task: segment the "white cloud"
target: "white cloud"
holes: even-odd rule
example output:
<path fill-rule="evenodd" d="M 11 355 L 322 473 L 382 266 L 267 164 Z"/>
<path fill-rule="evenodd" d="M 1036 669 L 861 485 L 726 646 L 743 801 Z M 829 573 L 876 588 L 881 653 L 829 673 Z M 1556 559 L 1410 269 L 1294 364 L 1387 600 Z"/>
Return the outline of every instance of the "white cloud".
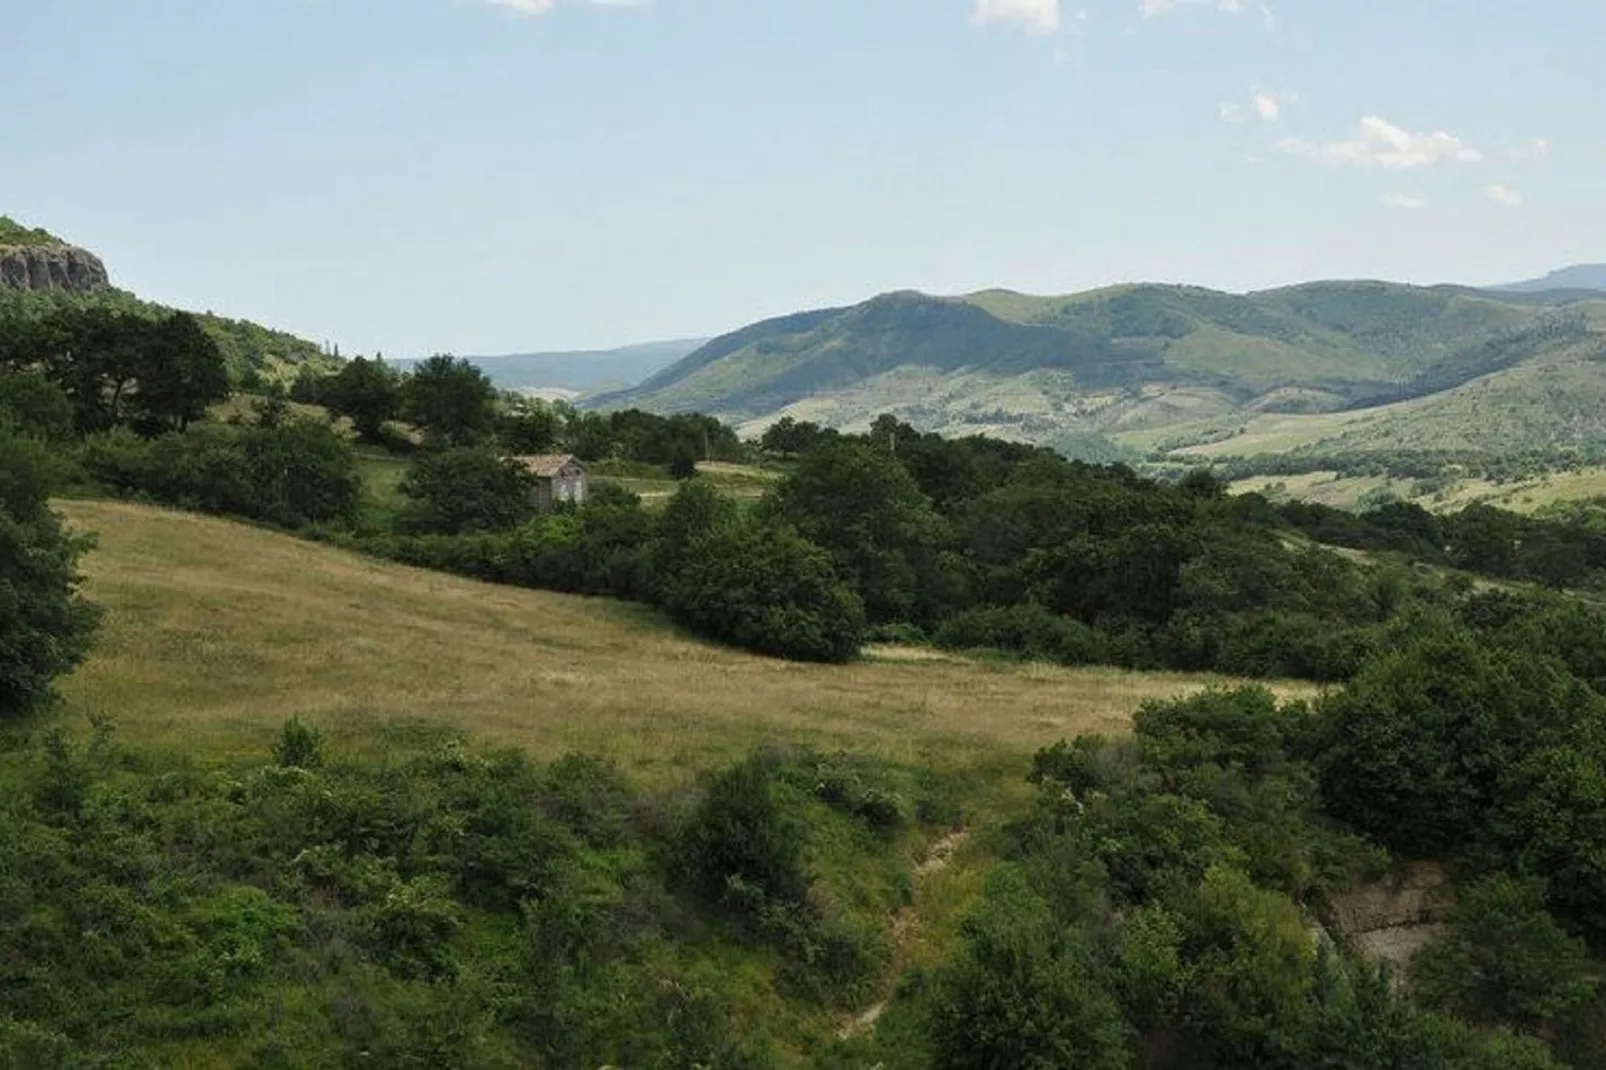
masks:
<path fill-rule="evenodd" d="M 1488 198 L 1502 204 L 1513 207 L 1522 206 L 1523 198 L 1519 192 L 1505 185 L 1496 183 L 1486 186 L 1483 192 Z"/>
<path fill-rule="evenodd" d="M 1021 26 L 1033 33 L 1048 34 L 1056 32 L 1061 27 L 1061 16 L 1059 0 L 976 0 L 971 23 L 977 26 L 985 26 L 993 24 L 1013 24 Z"/>
<path fill-rule="evenodd" d="M 1221 121 L 1231 124 L 1242 124 L 1254 120 L 1265 122 L 1275 122 L 1281 118 L 1286 105 L 1297 101 L 1297 94 L 1279 94 L 1263 90 L 1254 92 L 1247 106 L 1236 103 L 1221 103 L 1218 107 L 1218 115 Z"/>
<path fill-rule="evenodd" d="M 1390 207 L 1412 210 L 1420 209 L 1427 206 L 1427 202 L 1420 198 L 1401 193 L 1394 193 L 1381 198 L 1381 202 Z"/>
<path fill-rule="evenodd" d="M 490 4 L 507 9 L 521 15 L 540 16 L 549 13 L 556 5 L 556 0 L 485 0 Z M 650 5 L 654 0 L 586 0 L 590 5 L 605 7 L 633 7 Z"/>
<path fill-rule="evenodd" d="M 1514 162 L 1527 162 L 1539 160 L 1549 157 L 1553 150 L 1552 142 L 1545 138 L 1533 138 L 1521 144 L 1506 149 L 1506 157 Z"/>
<path fill-rule="evenodd" d="M 1484 159 L 1483 154 L 1465 143 L 1462 139 L 1441 131 L 1430 134 L 1412 133 L 1378 116 L 1368 116 L 1360 122 L 1357 138 L 1323 144 L 1299 139 L 1287 139 L 1278 143 L 1278 148 L 1292 155 L 1335 163 L 1392 170 L 1406 170 L 1446 163 L 1474 163 Z"/>
<path fill-rule="evenodd" d="M 1269 29 L 1275 27 L 1275 17 L 1268 3 L 1263 0 L 1248 2 L 1244 0 L 1139 0 L 1139 8 L 1143 18 L 1150 19 L 1179 12 L 1188 9 L 1211 8 L 1230 15 L 1239 15 L 1251 10 L 1258 11 Z"/>

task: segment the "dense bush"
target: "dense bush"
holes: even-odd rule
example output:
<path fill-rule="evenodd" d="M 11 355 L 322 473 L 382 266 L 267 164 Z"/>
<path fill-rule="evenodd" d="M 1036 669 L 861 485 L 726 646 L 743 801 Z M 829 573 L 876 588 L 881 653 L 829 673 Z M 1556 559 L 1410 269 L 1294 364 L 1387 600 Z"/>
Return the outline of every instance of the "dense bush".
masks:
<path fill-rule="evenodd" d="M 723 1067 L 754 1070 L 773 1065 L 755 1015 L 778 1014 L 784 1000 L 807 1016 L 865 996 L 886 964 L 883 930 L 896 901 L 852 882 L 892 886 L 908 863 L 875 838 L 856 836 L 859 820 L 798 789 L 819 760 L 766 753 L 715 776 L 689 815 L 672 798 L 642 797 L 608 761 L 572 756 L 542 768 L 516 752 L 476 753 L 452 738 L 387 746 L 382 757 L 361 760 L 309 741 L 316 731 L 292 721 L 274 759 L 203 769 L 179 755 L 146 749 L 135 762 L 104 730 L 84 744 L 57 733 L 0 753 L 0 1066 L 168 1065 L 176 1045 L 200 1065 L 240 1056 L 255 1065 Z M 823 876 L 804 862 L 824 849 L 834 871 Z M 889 795 L 882 771 L 862 764 L 857 772 Z"/>
<path fill-rule="evenodd" d="M 146 440 L 120 430 L 88 438 L 81 454 L 87 476 L 115 491 L 209 513 L 236 516 L 294 528 L 313 523 L 350 520 L 357 507 L 360 483 L 351 449 L 327 425 L 309 420 L 293 420 L 276 427 L 207 424 Z"/>
<path fill-rule="evenodd" d="M 526 468 L 486 448 L 457 448 L 420 454 L 412 463 L 399 489 L 409 501 L 403 512 L 403 522 L 414 531 L 439 534 L 459 534 L 510 529 L 535 517 L 534 489 L 536 481 Z"/>

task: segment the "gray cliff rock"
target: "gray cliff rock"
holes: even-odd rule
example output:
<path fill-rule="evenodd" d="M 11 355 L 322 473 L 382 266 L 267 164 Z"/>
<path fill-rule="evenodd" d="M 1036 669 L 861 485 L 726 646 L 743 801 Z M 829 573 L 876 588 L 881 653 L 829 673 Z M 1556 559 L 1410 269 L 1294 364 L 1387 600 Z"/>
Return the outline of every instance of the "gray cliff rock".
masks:
<path fill-rule="evenodd" d="M 98 257 L 84 249 L 66 245 L 0 245 L 0 289 L 81 293 L 97 291 L 109 287 L 109 277 L 106 267 Z"/>

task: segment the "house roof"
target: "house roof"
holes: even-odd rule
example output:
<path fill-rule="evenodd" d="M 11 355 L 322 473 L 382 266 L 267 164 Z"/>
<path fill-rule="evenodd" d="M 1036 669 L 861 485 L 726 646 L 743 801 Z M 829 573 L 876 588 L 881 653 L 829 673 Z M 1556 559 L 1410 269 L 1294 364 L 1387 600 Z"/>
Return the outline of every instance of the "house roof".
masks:
<path fill-rule="evenodd" d="M 538 478 L 551 478 L 556 476 L 565 468 L 572 464 L 583 466 L 573 454 L 548 454 L 513 457 L 512 459 Z"/>

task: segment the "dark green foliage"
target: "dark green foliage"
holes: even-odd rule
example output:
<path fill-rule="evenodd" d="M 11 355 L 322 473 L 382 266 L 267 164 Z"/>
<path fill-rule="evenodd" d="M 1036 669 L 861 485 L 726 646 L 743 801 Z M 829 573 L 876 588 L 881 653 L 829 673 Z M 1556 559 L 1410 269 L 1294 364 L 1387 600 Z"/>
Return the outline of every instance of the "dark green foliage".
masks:
<path fill-rule="evenodd" d="M 486 448 L 456 448 L 420 454 L 411 464 L 399 490 L 410 500 L 404 511 L 404 522 L 415 531 L 437 534 L 459 534 L 510 529 L 534 517 L 536 510 L 534 499 L 535 480 L 524 467 Z"/>
<path fill-rule="evenodd" d="M 229 382 L 223 353 L 194 317 L 180 312 L 157 319 L 92 305 L 85 308 L 66 307 L 39 320 L 8 323 L 0 337 L 0 371 L 43 374 L 69 397 L 77 426 L 88 432 L 129 425 L 146 433 L 183 429 L 202 416 L 209 405 L 228 396 Z"/>
<path fill-rule="evenodd" d="M 91 543 L 82 537 L 69 534 L 47 504 L 59 467 L 45 446 L 0 426 L 0 720 L 32 710 L 49 695 L 52 681 L 84 660 L 98 614 L 79 594 L 78 559 Z"/>
<path fill-rule="evenodd" d="M 74 409 L 71 401 L 60 388 L 38 373 L 0 375 L 0 424 L 49 442 L 64 442 L 72 437 L 74 429 Z"/>
<path fill-rule="evenodd" d="M 775 763 L 763 756 L 755 756 L 715 777 L 683 837 L 680 854 L 697 891 L 710 901 L 732 905 L 758 920 L 768 909 L 801 907 L 807 886 L 802 860 L 805 833 L 794 817 L 784 813 L 774 794 Z"/>
<path fill-rule="evenodd" d="M 497 390 L 488 377 L 470 362 L 443 354 L 431 357 L 418 366 L 405 380 L 401 388 L 401 412 L 404 417 L 438 442 L 451 445 L 471 445 L 487 437 L 495 426 Z"/>
<path fill-rule="evenodd" d="M 964 948 L 940 976 L 931 1014 L 933 1065 L 944 1070 L 989 1070 L 1005 1067 L 1041 1070 L 1075 1067 L 1096 1070 L 1124 1070 L 1132 1064 L 1120 1005 L 1099 982 L 1093 956 L 1079 931 L 1061 926 L 1037 894 L 1007 872 L 994 879 L 986 906 L 964 924 Z"/>
<path fill-rule="evenodd" d="M 1568 935 L 1547 911 L 1544 882 L 1501 875 L 1477 882 L 1462 891 L 1449 934 L 1418 953 L 1411 965 L 1411 988 L 1423 1003 L 1481 1025 L 1537 1032 L 1571 1015 L 1592 999 L 1596 987 L 1584 942 Z"/>
<path fill-rule="evenodd" d="M 1465 848 L 1480 839 L 1492 815 L 1517 801 L 1526 758 L 1554 747 L 1580 746 L 1597 758 L 1602 725 L 1606 725 L 1606 701 L 1566 672 L 1562 664 L 1533 653 L 1486 648 L 1460 631 L 1428 632 L 1370 663 L 1349 687 L 1321 702 L 1314 745 L 1324 793 L 1331 811 L 1393 846 L 1424 855 Z"/>
<path fill-rule="evenodd" d="M 167 1066 L 177 1045 L 204 1064 L 250 1053 L 253 1065 L 447 1067 L 524 1066 L 767 1067 L 765 1043 L 738 1025 L 732 1011 L 749 998 L 717 966 L 719 951 L 685 939 L 691 921 L 655 860 L 671 845 L 664 829 L 647 837 L 620 818 L 641 801 L 606 763 L 573 757 L 543 771 L 516 754 L 478 756 L 455 743 L 359 763 L 332 757 L 316 768 L 275 763 L 203 772 L 171 754 L 147 754 L 135 763 L 100 732 L 89 746 L 55 735 L 45 744 L 7 750 L 0 789 L 0 1067 Z M 788 970 L 828 969 L 789 959 Z"/>
<path fill-rule="evenodd" d="M 937 552 L 945 537 L 942 523 L 912 477 L 891 455 L 866 444 L 832 444 L 807 455 L 775 492 L 766 509 L 775 519 L 795 527 L 800 536 L 828 551 L 864 601 L 866 614 L 872 622 L 926 619 L 935 609 L 930 603 L 945 586 L 937 573 Z"/>
<path fill-rule="evenodd" d="M 364 442 L 384 445 L 384 425 L 397 416 L 402 400 L 402 379 L 379 358 L 369 359 L 357 357 L 343 365 L 338 373 L 302 390 L 302 400 L 323 404 L 334 414 L 350 418 L 355 431 Z"/>
<path fill-rule="evenodd" d="M 673 576 L 661 577 L 663 607 L 676 620 L 696 632 L 762 653 L 806 661 L 843 662 L 856 656 L 864 633 L 864 610 L 857 594 L 840 581 L 830 556 L 785 527 L 755 522 L 741 522 L 715 530 L 688 543 Z"/>
<path fill-rule="evenodd" d="M 321 763 L 322 736 L 316 729 L 293 717 L 284 723 L 279 741 L 274 748 L 274 758 L 281 766 L 315 770 Z"/>
<path fill-rule="evenodd" d="M 1091 664 L 1102 660 L 1104 650 L 1100 636 L 1080 621 L 1057 615 L 1032 603 L 970 610 L 951 617 L 939 626 L 933 638 L 937 646 L 959 650 L 998 650 L 1016 652 L 1028 657 L 1073 665 Z"/>
<path fill-rule="evenodd" d="M 292 528 L 320 522 L 348 520 L 355 514 L 360 484 L 351 448 L 325 424 L 295 419 L 276 427 L 248 427 L 208 424 L 145 441 L 120 431 L 90 438 L 83 448 L 82 464 L 88 476 L 112 490 L 214 514 L 238 516 Z"/>

